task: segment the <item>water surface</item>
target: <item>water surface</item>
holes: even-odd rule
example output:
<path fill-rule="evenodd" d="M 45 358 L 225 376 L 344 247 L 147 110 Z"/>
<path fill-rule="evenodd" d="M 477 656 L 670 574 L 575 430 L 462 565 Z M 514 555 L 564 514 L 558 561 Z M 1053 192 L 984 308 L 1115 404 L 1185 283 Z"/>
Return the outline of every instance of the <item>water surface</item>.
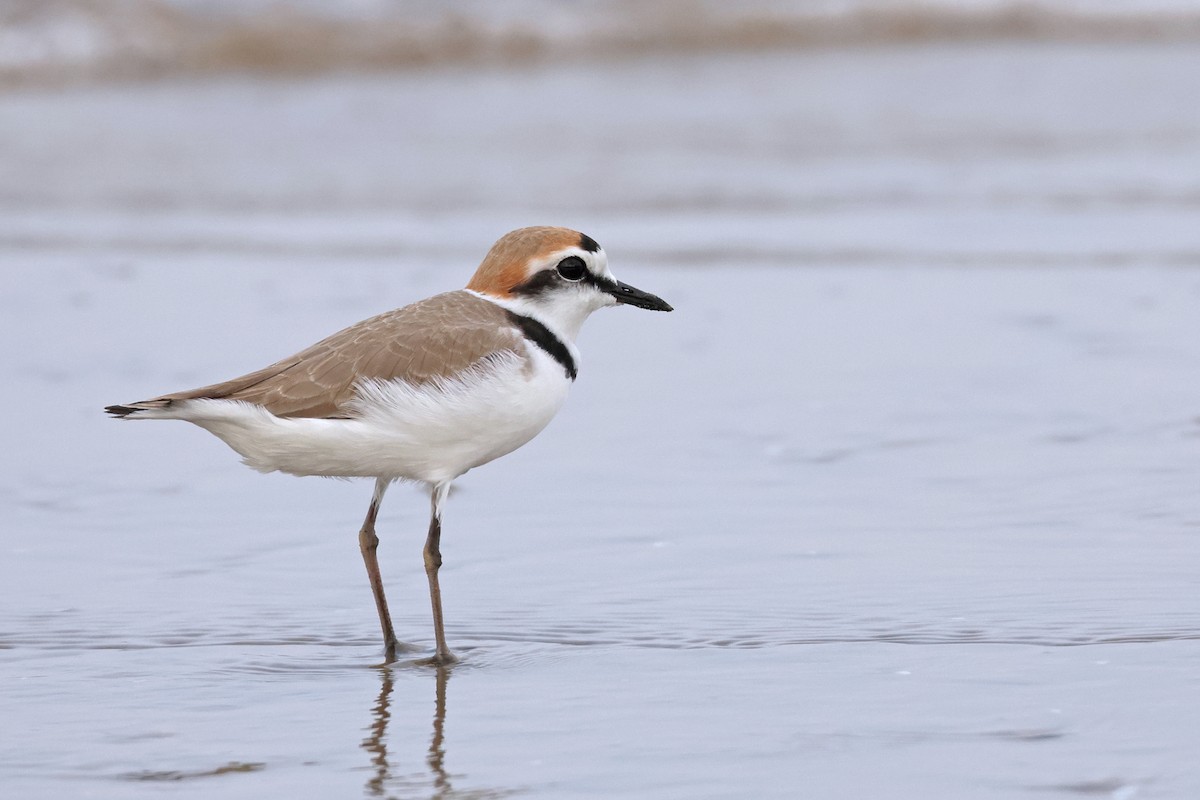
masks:
<path fill-rule="evenodd" d="M 310 796 L 451 797 L 1195 797 L 1200 613 L 1195 602 L 1199 557 L 1200 227 L 1195 226 L 1200 124 L 1185 75 L 1196 73 L 1198 51 L 1186 45 L 1098 46 L 1006 43 L 644 58 L 618 64 L 265 79 L 245 77 L 7 92 L 0 100 L 0 336 L 10 405 L 0 423 L 0 783 L 11 797 Z M 407 661 L 381 670 L 375 614 L 355 541 L 370 484 L 256 475 L 213 437 L 186 425 L 105 420 L 100 407 L 241 374 L 368 315 L 463 283 L 490 242 L 511 226 L 574 224 L 605 245 L 617 275 L 674 303 L 672 316 L 619 309 L 598 313 L 583 332 L 581 376 L 562 415 L 531 445 L 462 479 L 446 513 L 442 575 L 448 635 L 464 662 L 445 673 Z M 399 634 L 426 655 L 432 640 L 420 553 L 427 503 L 412 487 L 390 493 L 380 521 L 382 566 Z"/>

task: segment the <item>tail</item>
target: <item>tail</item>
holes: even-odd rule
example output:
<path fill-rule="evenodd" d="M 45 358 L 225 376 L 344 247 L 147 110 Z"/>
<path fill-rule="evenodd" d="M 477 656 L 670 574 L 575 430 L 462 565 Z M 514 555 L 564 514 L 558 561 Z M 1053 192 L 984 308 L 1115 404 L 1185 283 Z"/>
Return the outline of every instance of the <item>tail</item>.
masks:
<path fill-rule="evenodd" d="M 113 405 L 105 407 L 105 412 L 117 418 L 149 418 L 162 417 L 161 412 L 172 405 L 173 399 L 157 399 L 156 400 L 142 401 L 125 405 Z"/>

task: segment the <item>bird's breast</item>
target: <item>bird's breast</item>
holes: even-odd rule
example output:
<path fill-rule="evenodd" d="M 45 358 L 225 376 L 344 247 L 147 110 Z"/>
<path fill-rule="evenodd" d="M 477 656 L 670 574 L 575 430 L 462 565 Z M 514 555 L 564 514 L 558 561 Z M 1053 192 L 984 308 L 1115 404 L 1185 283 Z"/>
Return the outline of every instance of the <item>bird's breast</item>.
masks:
<path fill-rule="evenodd" d="M 413 386 L 402 381 L 368 382 L 361 386 L 355 405 L 359 415 L 356 422 L 378 441 L 382 457 L 390 462 L 399 476 L 435 482 L 452 478 L 510 452 L 531 440 L 549 423 L 564 403 L 571 382 L 558 361 L 542 350 L 531 346 L 523 356 L 509 355 L 449 380 Z"/>

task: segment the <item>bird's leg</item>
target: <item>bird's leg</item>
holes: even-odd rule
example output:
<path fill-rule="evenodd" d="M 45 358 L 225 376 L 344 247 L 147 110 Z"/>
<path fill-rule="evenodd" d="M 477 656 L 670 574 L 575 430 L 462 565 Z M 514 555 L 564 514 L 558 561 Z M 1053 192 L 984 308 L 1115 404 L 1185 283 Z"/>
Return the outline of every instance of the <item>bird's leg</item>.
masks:
<path fill-rule="evenodd" d="M 375 532 L 375 524 L 382 498 L 390 482 L 382 479 L 377 479 L 371 503 L 359 535 L 360 547 L 377 607 L 385 645 L 385 659 L 389 662 L 396 660 L 397 642 L 388 609 L 376 553 L 379 540 Z"/>
<path fill-rule="evenodd" d="M 433 485 L 431 492 L 432 513 L 428 536 L 424 548 L 424 561 L 430 589 L 436 644 L 436 653 L 432 661 L 438 664 L 449 664 L 458 660 L 450 651 L 446 644 L 444 632 L 441 599 L 438 577 L 438 571 L 442 563 L 440 548 L 441 520 L 442 507 L 449 491 L 450 482 Z"/>

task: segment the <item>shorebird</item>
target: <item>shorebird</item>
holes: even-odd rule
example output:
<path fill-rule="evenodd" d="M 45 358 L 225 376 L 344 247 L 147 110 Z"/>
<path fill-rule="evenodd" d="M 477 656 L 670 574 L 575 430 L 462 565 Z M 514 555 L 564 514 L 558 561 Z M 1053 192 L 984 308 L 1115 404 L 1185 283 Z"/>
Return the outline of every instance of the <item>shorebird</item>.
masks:
<path fill-rule="evenodd" d="M 432 516 L 423 552 L 431 599 L 436 647 L 433 663 L 454 662 L 445 640 L 438 578 L 442 513 L 452 482 L 464 473 L 517 449 L 538 434 L 558 412 L 577 373 L 579 360 L 575 340 L 586 317 L 602 307 L 624 304 L 651 310 L 672 311 L 664 300 L 614 279 L 602 248 L 587 235 L 562 227 L 530 227 L 509 232 L 494 244 L 465 288 L 445 293 L 366 319 L 270 366 L 225 382 L 104 409 L 123 419 L 180 419 L 198 425 L 224 441 L 254 470 L 296 475 L 375 478 L 374 491 L 358 539 L 379 615 L 387 661 L 396 659 L 397 644 L 377 560 L 376 522 L 385 491 L 395 481 L 415 481 L 429 487 Z"/>

